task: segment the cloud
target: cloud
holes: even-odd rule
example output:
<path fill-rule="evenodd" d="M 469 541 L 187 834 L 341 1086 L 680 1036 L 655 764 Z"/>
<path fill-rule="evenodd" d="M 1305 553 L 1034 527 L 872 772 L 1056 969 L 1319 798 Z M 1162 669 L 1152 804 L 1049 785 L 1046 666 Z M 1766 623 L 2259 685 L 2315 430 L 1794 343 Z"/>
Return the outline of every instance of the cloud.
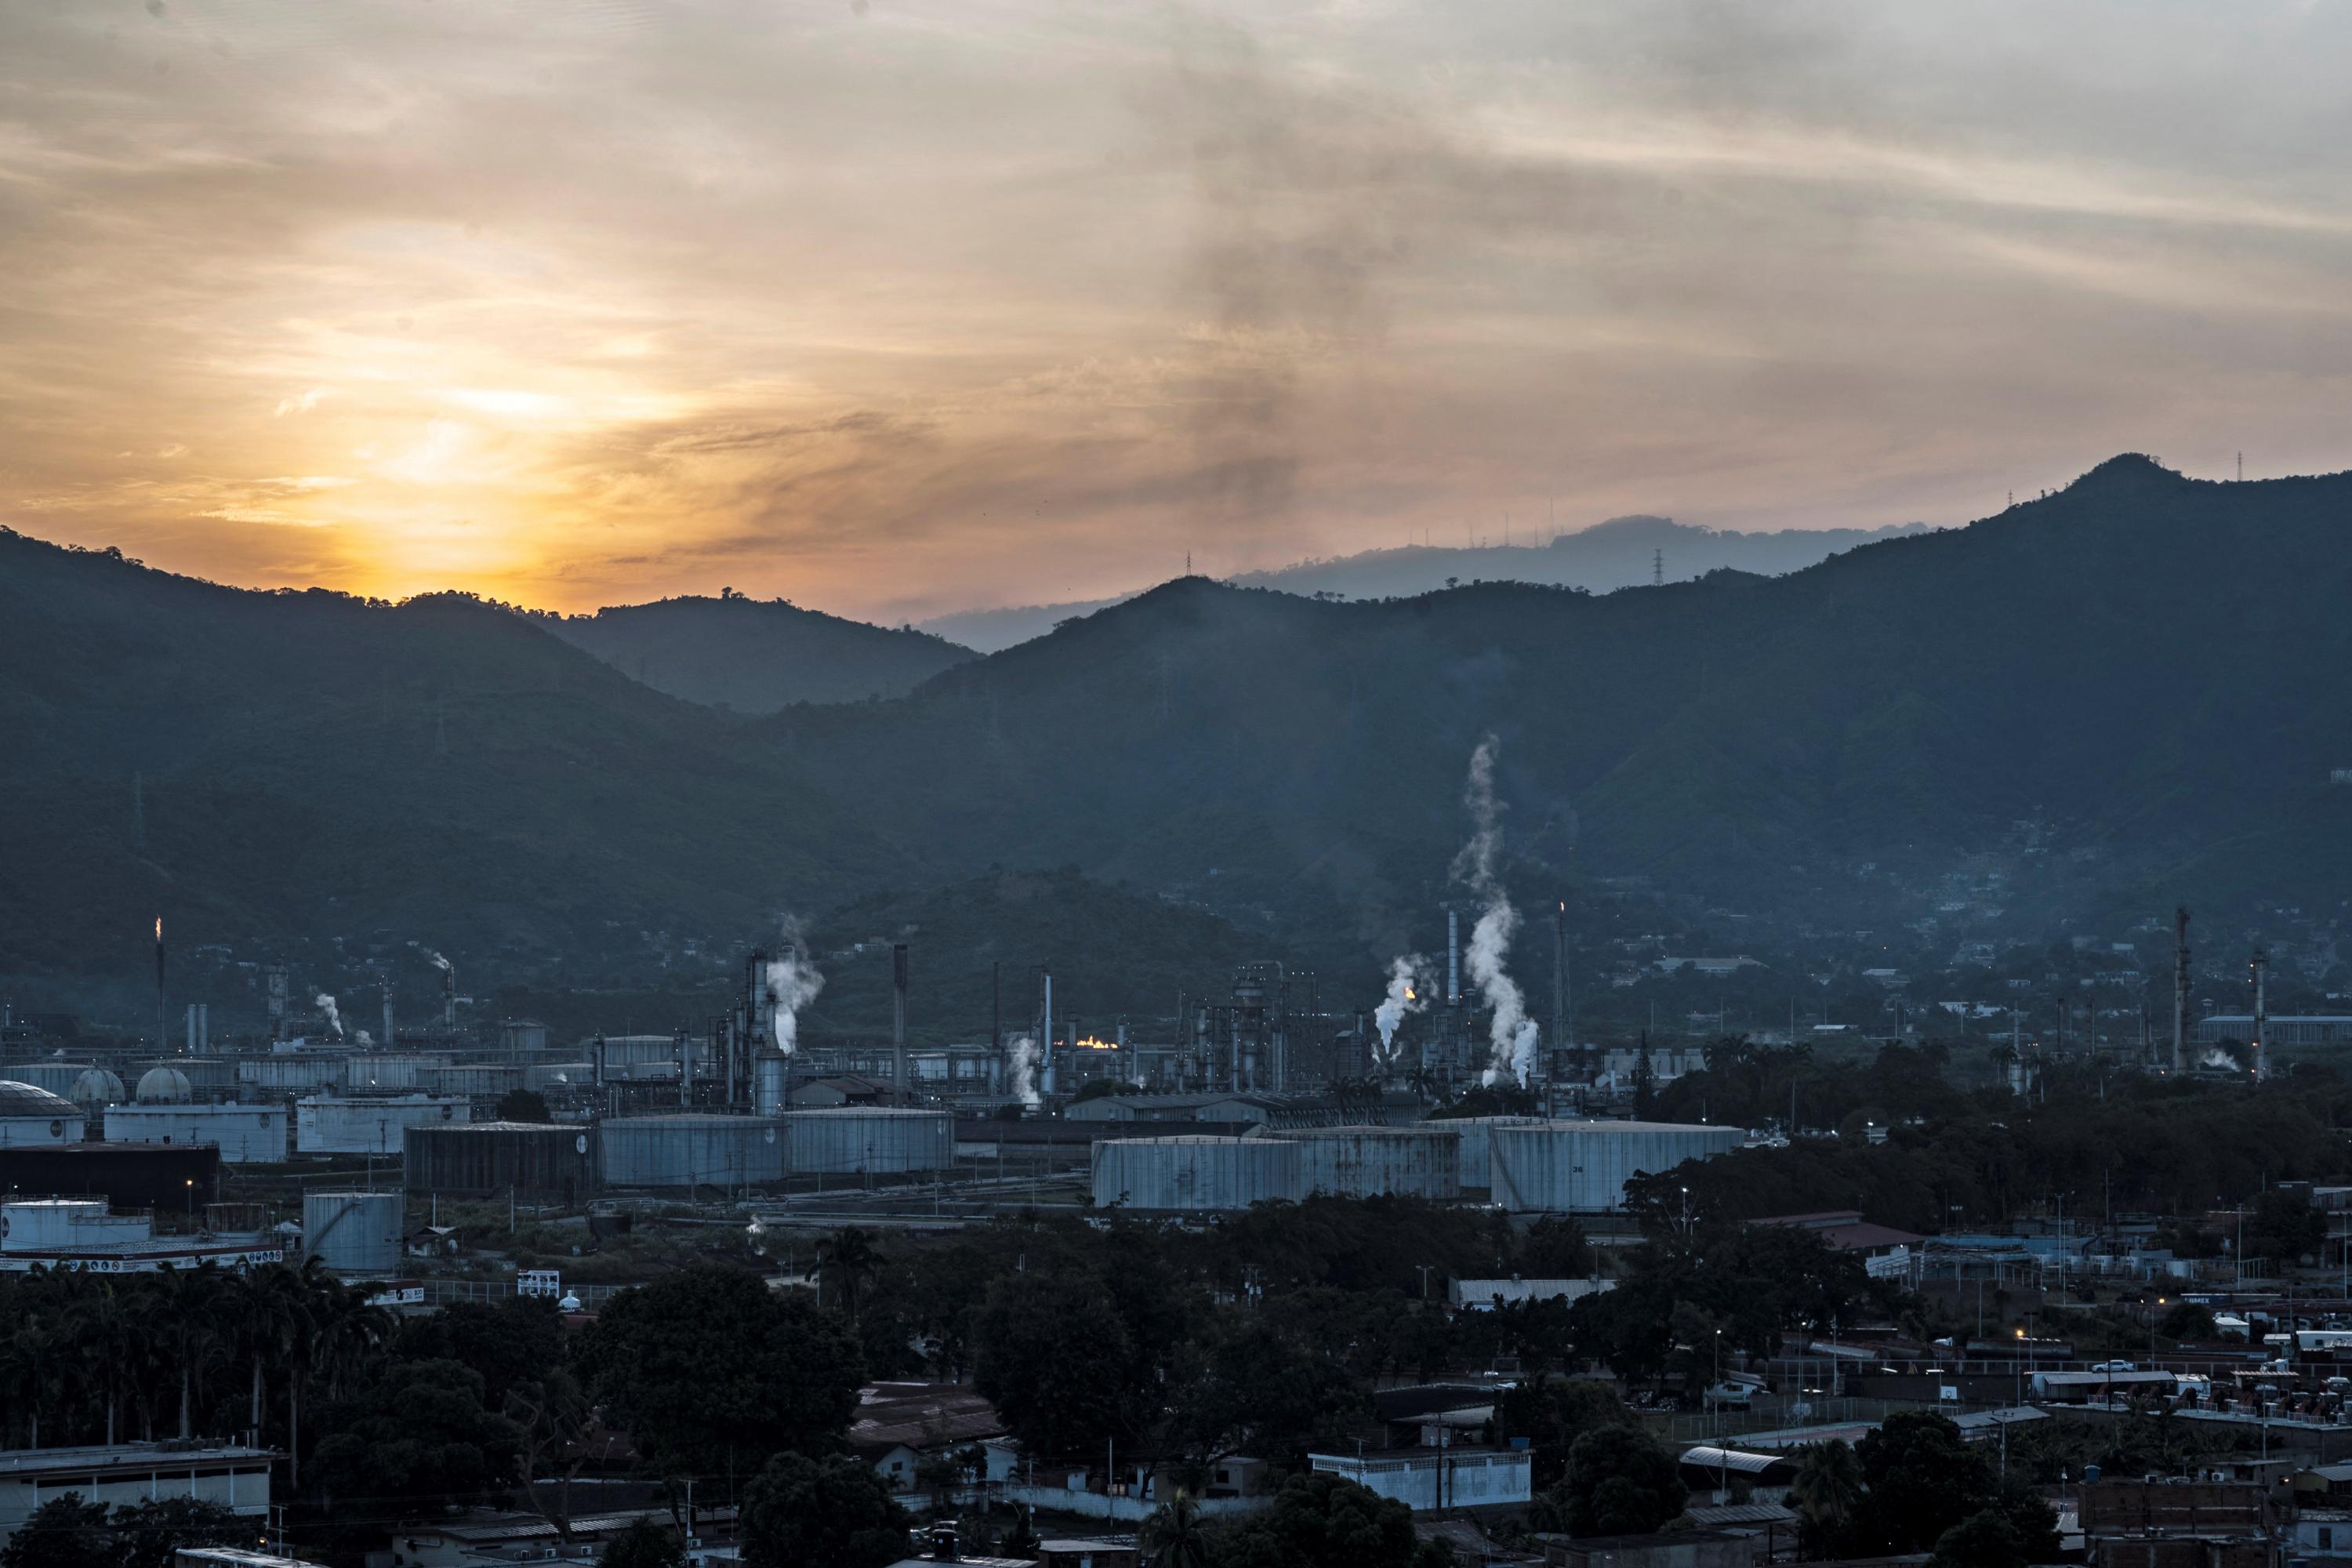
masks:
<path fill-rule="evenodd" d="M 1410 7 L 1388 4 L 1074 9 L 1031 0 L 899 0 L 865 14 L 702 0 L 524 10 L 366 1 L 308 10 L 188 3 L 153 17 L 72 7 L 0 7 L 11 112 L 1 131 L 0 518 L 221 578 L 403 593 L 451 584 L 566 607 L 719 584 L 896 619 L 978 603 L 1109 595 L 1199 563 L 1223 573 L 1547 512 L 1568 523 L 1642 510 L 1731 527 L 1966 520 L 2120 449 L 2152 449 L 2210 473 L 2342 468 L 2352 173 L 2332 153 L 2352 132 L 2352 14 L 2295 4 L 1891 7 L 1821 0 Z"/>

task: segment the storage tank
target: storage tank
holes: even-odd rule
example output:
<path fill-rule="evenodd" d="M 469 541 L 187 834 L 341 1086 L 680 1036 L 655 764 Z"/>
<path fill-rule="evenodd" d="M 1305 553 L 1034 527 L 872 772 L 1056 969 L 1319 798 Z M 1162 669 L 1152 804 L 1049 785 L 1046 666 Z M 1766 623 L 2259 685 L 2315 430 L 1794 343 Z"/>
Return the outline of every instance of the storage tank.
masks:
<path fill-rule="evenodd" d="M 1108 1140 L 1095 1143 L 1093 1152 L 1093 1199 L 1098 1209 L 1119 1205 L 1137 1211 L 1171 1213 L 1244 1209 L 1263 1201 L 1297 1201 L 1303 1195 L 1304 1151 L 1300 1143 L 1283 1139 L 1183 1135 L 1160 1138 Z"/>
<path fill-rule="evenodd" d="M 793 1111 L 784 1117 L 789 1169 L 795 1173 L 891 1173 L 952 1169 L 953 1163 L 952 1117 L 947 1112 L 887 1108 L 848 1107 Z"/>
<path fill-rule="evenodd" d="M 491 1121 L 462 1125 L 412 1126 L 404 1131 L 404 1185 L 409 1194 L 484 1198 L 503 1197 L 510 1191 L 529 1201 L 577 1204 L 596 1192 L 595 1131 L 582 1126 Z"/>
<path fill-rule="evenodd" d="M 1300 1143 L 1302 1192 L 1358 1198 L 1390 1195 L 1447 1201 L 1460 1197 L 1460 1138 L 1439 1124 L 1401 1127 L 1360 1125 L 1286 1131 L 1284 1139 Z"/>
<path fill-rule="evenodd" d="M 598 1125 L 599 1175 L 604 1187 L 688 1188 L 709 1186 L 728 1189 L 782 1182 L 785 1174 L 787 1141 L 784 1126 L 772 1119 L 720 1114 L 682 1114 L 607 1119 Z"/>
<path fill-rule="evenodd" d="M 18 1064 L 5 1069 L 8 1080 L 28 1084 L 51 1093 L 69 1098 L 72 1086 L 84 1072 L 98 1070 L 93 1064 L 53 1059 Z"/>
<path fill-rule="evenodd" d="M 20 1081 L 0 1081 L 0 1146 L 59 1144 L 81 1141 L 84 1131 L 84 1117 L 81 1109 L 61 1096 Z"/>
<path fill-rule="evenodd" d="M 311 1096 L 296 1102 L 296 1152 L 313 1154 L 356 1153 L 400 1154 L 403 1151 L 404 1128 L 416 1125 L 460 1124 L 471 1121 L 471 1101 L 458 1098 L 415 1094 L 374 1097 Z"/>
<path fill-rule="evenodd" d="M 520 1068 L 496 1065 L 457 1065 L 419 1068 L 416 1086 L 429 1092 L 495 1100 L 521 1086 Z"/>
<path fill-rule="evenodd" d="M 782 1116 L 790 1110 L 789 1098 L 790 1057 L 780 1049 L 769 1046 L 756 1052 L 753 1058 L 754 1106 L 759 1115 L 765 1117 Z"/>
<path fill-rule="evenodd" d="M 586 1061 L 533 1062 L 521 1068 L 522 1087 L 539 1092 L 593 1085 L 593 1064 Z"/>
<path fill-rule="evenodd" d="M 289 1160 L 288 1113 L 283 1106 L 232 1103 L 209 1104 L 149 1103 L 109 1106 L 104 1112 L 104 1131 L 107 1142 L 166 1145 L 215 1145 L 224 1163 L 277 1163 Z"/>
<path fill-rule="evenodd" d="M 180 1074 L 188 1083 L 194 1099 L 216 1099 L 232 1091 L 237 1083 L 236 1062 L 228 1057 L 182 1054 L 131 1062 L 124 1077 L 132 1083 L 151 1070 L 161 1067 Z"/>
<path fill-rule="evenodd" d="M 346 1089 L 415 1089 L 421 1085 L 420 1074 L 429 1068 L 446 1068 L 449 1063 L 446 1055 L 394 1054 L 373 1053 L 352 1055 L 345 1059 L 342 1085 Z"/>
<path fill-rule="evenodd" d="M 1486 1193 L 1490 1185 L 1491 1150 L 1490 1132 L 1496 1127 L 1540 1125 L 1543 1118 L 1529 1116 L 1488 1116 L 1443 1119 L 1430 1121 L 1429 1126 L 1452 1130 L 1459 1142 L 1460 1186 L 1465 1190 Z"/>
<path fill-rule="evenodd" d="M 1601 1121 L 1562 1121 L 1490 1129 L 1492 1201 L 1512 1212 L 1600 1213 L 1623 1209 L 1625 1182 L 1639 1174 L 1663 1173 L 1690 1159 L 1706 1159 L 1740 1145 L 1746 1138 L 1741 1129 L 1709 1125 Z"/>
<path fill-rule="evenodd" d="M 314 1191 L 304 1193 L 302 1233 L 304 1254 L 316 1257 L 339 1275 L 383 1275 L 401 1268 L 405 1220 L 404 1199 L 398 1192 Z"/>
<path fill-rule="evenodd" d="M 345 1063 L 341 1056 L 285 1052 L 236 1062 L 238 1080 L 255 1089 L 278 1094 L 289 1094 L 341 1089 L 344 1083 Z"/>
<path fill-rule="evenodd" d="M 121 1102 L 127 1097 L 121 1079 L 104 1068 L 91 1067 L 83 1069 L 63 1093 L 66 1097 L 85 1107 L 100 1107 Z"/>

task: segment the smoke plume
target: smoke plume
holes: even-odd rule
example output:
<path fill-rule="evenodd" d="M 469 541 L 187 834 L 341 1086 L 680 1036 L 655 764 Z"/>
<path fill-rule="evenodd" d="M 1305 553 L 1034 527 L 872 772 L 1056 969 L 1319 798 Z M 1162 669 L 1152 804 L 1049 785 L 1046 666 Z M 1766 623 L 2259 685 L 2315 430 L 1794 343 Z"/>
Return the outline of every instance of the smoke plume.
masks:
<path fill-rule="evenodd" d="M 1007 1043 L 1007 1058 L 1011 1089 L 1026 1109 L 1036 1110 L 1042 1106 L 1042 1099 L 1034 1085 L 1040 1053 L 1033 1037 L 1024 1034 L 1013 1037 Z"/>
<path fill-rule="evenodd" d="M 372 1047 L 374 1043 L 369 1031 L 365 1029 L 360 1029 L 354 1037 L 354 1044 L 362 1048 Z"/>
<path fill-rule="evenodd" d="M 777 954 L 767 963 L 765 974 L 765 998 L 771 1013 L 771 1038 L 775 1047 L 789 1055 L 796 1051 L 797 1015 L 819 995 L 825 983 L 806 949 L 798 922 L 788 919 L 782 926 Z"/>
<path fill-rule="evenodd" d="M 1392 960 L 1385 998 L 1374 1011 L 1374 1019 L 1380 1034 L 1379 1060 L 1383 1067 L 1393 1063 L 1396 1058 L 1395 1035 L 1405 1016 L 1424 1011 L 1427 1005 L 1424 997 L 1427 987 L 1420 978 L 1427 972 L 1427 960 L 1420 954 L 1401 955 Z"/>
<path fill-rule="evenodd" d="M 1492 1011 L 1489 1028 L 1490 1056 L 1480 1080 L 1488 1087 L 1508 1080 L 1525 1085 L 1536 1056 L 1536 1025 L 1526 1016 L 1524 994 L 1507 972 L 1507 955 L 1520 920 L 1497 876 L 1496 867 L 1501 846 L 1500 805 L 1494 795 L 1493 773 L 1498 742 L 1491 733 L 1479 743 L 1471 761 L 1464 798 L 1474 825 L 1474 835 L 1457 854 L 1452 867 L 1453 879 L 1467 887 L 1484 906 L 1473 928 L 1464 962 L 1470 978 Z"/>
<path fill-rule="evenodd" d="M 331 994 L 320 993 L 314 997 L 315 1005 L 323 1015 L 339 1038 L 345 1034 L 336 1001 Z"/>
<path fill-rule="evenodd" d="M 445 973 L 452 970 L 451 963 L 437 952 L 428 949 L 424 951 L 424 955 L 432 965 Z"/>
<path fill-rule="evenodd" d="M 2226 1052 L 2216 1047 L 2206 1051 L 2200 1059 L 2199 1066 L 2206 1068 L 2234 1071 L 2240 1070 L 2240 1063 Z"/>

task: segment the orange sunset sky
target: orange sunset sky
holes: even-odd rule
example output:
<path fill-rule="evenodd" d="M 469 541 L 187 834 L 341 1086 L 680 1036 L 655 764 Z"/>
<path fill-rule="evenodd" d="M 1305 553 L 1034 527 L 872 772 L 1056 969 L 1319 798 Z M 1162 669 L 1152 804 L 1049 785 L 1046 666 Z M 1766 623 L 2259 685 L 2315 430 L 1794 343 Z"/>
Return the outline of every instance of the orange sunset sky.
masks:
<path fill-rule="evenodd" d="M 392 596 L 447 585 L 571 610 L 723 585 L 877 619 L 1108 594 L 1199 567 L 1222 574 L 1326 553 L 1654 510 L 1727 528 L 1962 521 L 2128 448 L 2214 477 L 2345 468 L 2352 295 L 2352 5 L 2308 4 L 1804 4 L 1181 5 L 571 0 L 15 0 L 0 8 L 0 524 L 243 584 L 318 584 Z"/>

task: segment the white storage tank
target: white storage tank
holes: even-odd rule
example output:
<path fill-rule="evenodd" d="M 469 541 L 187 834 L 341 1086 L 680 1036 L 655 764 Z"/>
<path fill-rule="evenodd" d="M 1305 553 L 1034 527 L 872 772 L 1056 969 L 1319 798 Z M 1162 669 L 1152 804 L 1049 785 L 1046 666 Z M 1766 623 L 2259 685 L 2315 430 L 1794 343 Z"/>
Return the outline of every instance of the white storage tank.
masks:
<path fill-rule="evenodd" d="M 1512 1212 L 1595 1213 L 1622 1210 L 1625 1184 L 1634 1176 L 1666 1172 L 1688 1160 L 1710 1158 L 1745 1142 L 1745 1131 L 1735 1127 L 1607 1121 L 1565 1121 L 1490 1129 L 1492 1202 Z"/>
<path fill-rule="evenodd" d="M 1450 1201 L 1460 1196 L 1460 1138 L 1440 1125 L 1399 1127 L 1367 1125 L 1292 1130 L 1282 1136 L 1302 1146 L 1302 1192 L 1357 1198 L 1389 1195 Z"/>
<path fill-rule="evenodd" d="M 1460 1183 L 1463 1189 L 1483 1193 L 1488 1191 L 1491 1176 L 1491 1131 L 1496 1127 L 1540 1125 L 1545 1119 L 1533 1116 L 1486 1116 L 1433 1120 L 1428 1125 L 1453 1131 L 1458 1140 Z"/>
<path fill-rule="evenodd" d="M 304 1254 L 318 1257 L 329 1268 L 342 1275 L 382 1275 L 398 1271 L 402 1265 L 405 1215 L 404 1197 L 399 1192 L 315 1191 L 304 1193 L 302 1235 Z"/>
<path fill-rule="evenodd" d="M 369 1097 L 311 1096 L 296 1102 L 296 1151 L 307 1154 L 365 1153 L 399 1154 L 404 1149 L 404 1130 L 411 1126 L 462 1124 L 471 1121 L 471 1101 L 457 1098 L 414 1094 Z"/>
<path fill-rule="evenodd" d="M 136 1104 L 110 1106 L 104 1112 L 105 1138 L 110 1142 L 187 1146 L 210 1144 L 218 1146 L 220 1158 L 226 1163 L 280 1163 L 289 1159 L 288 1114 L 283 1106 L 230 1103 L 213 1104 Z"/>
<path fill-rule="evenodd" d="M 694 1188 L 708 1185 L 724 1190 L 782 1182 L 786 1173 L 787 1131 L 777 1120 L 726 1114 L 681 1113 L 669 1115 L 607 1119 L 599 1124 L 600 1181 L 604 1187 Z"/>
<path fill-rule="evenodd" d="M 342 1087 L 352 1090 L 383 1089 L 387 1090 L 416 1089 L 420 1085 L 423 1071 L 448 1066 L 446 1055 L 369 1053 L 352 1055 L 345 1059 Z"/>
<path fill-rule="evenodd" d="M 521 1086 L 520 1068 L 494 1065 L 454 1065 L 420 1068 L 417 1077 L 418 1087 L 436 1094 L 467 1096 L 479 1099 L 497 1099 Z"/>
<path fill-rule="evenodd" d="M 344 1086 L 345 1062 L 341 1055 L 284 1052 L 240 1061 L 236 1064 L 239 1081 L 252 1089 L 277 1093 L 297 1093 L 336 1089 Z"/>
<path fill-rule="evenodd" d="M 120 1078 L 110 1070 L 92 1066 L 84 1069 L 65 1092 L 65 1097 L 82 1106 L 101 1107 L 123 1101 L 127 1097 L 127 1092 Z"/>
<path fill-rule="evenodd" d="M 1263 1201 L 1297 1202 L 1303 1194 L 1304 1152 L 1300 1143 L 1283 1139 L 1183 1135 L 1160 1138 L 1105 1140 L 1093 1148 L 1093 1201 L 1097 1209 L 1118 1205 L 1139 1211 L 1169 1213 L 1239 1210 Z"/>
<path fill-rule="evenodd" d="M 954 1146 L 952 1119 L 948 1112 L 887 1108 L 850 1107 L 793 1111 L 783 1117 L 789 1167 L 793 1173 L 897 1173 L 952 1169 Z"/>
<path fill-rule="evenodd" d="M 0 1147 L 15 1147 L 31 1144 L 58 1144 L 81 1142 L 86 1121 L 81 1109 L 58 1094 L 16 1080 L 0 1080 Z"/>

